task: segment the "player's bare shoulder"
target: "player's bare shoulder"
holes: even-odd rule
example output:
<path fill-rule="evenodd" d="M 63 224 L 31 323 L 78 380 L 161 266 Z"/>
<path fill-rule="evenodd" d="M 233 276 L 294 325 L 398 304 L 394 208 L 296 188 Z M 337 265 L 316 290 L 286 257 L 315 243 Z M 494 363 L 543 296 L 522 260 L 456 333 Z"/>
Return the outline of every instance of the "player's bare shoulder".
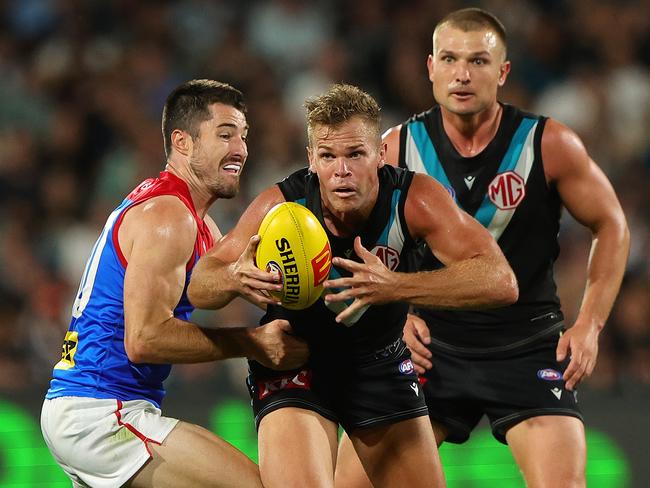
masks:
<path fill-rule="evenodd" d="M 545 175 L 548 182 L 556 182 L 567 175 L 585 170 L 592 162 L 582 141 L 578 135 L 571 129 L 558 121 L 553 119 L 548 119 L 545 125 L 541 141 L 541 149 Z"/>
<path fill-rule="evenodd" d="M 136 205 L 127 211 L 120 226 L 118 234 L 119 244 L 128 262 L 130 252 L 136 242 L 145 243 L 150 246 L 166 246 L 172 251 L 190 255 L 193 249 L 197 231 L 197 223 L 188 207 L 177 197 L 170 195 L 163 195 L 154 197 Z"/>
<path fill-rule="evenodd" d="M 441 218 L 446 218 L 457 215 L 458 210 L 449 193 L 439 182 L 429 175 L 418 173 L 414 173 L 405 204 L 404 211 L 407 224 L 413 237 L 421 237 L 428 234 L 433 224 Z"/>

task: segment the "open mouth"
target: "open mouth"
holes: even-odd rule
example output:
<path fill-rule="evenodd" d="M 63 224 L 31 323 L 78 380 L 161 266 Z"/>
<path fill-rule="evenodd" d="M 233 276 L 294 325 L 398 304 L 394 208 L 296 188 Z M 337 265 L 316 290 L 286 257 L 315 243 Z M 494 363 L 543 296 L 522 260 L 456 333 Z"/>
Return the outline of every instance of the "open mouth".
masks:
<path fill-rule="evenodd" d="M 356 192 L 353 188 L 338 188 L 334 190 L 335 194 L 341 197 L 348 197 L 357 193 Z"/>
<path fill-rule="evenodd" d="M 240 171 L 241 173 L 242 165 L 239 163 L 229 163 L 223 166 L 223 170 L 231 174 L 235 175 L 239 175 Z"/>

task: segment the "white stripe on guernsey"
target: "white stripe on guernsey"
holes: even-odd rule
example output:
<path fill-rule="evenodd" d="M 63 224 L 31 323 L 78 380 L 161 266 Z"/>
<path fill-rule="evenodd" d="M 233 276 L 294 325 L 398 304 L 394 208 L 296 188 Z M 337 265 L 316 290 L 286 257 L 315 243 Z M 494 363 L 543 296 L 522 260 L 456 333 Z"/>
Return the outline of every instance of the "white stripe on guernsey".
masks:
<path fill-rule="evenodd" d="M 408 137 L 406 138 L 405 159 L 408 169 L 418 173 L 429 174 L 423 162 L 416 144 L 411 132 L 410 128 L 408 128 Z"/>
<path fill-rule="evenodd" d="M 368 309 L 370 305 L 366 305 L 360 309 L 355 313 L 346 319 L 342 321 L 343 325 L 350 327 L 356 324 L 358 321 Z M 347 309 L 349 305 L 344 302 L 327 302 L 326 304 L 327 308 L 337 315 Z M 336 293 L 340 291 L 339 289 L 326 289 L 324 294 L 329 293 Z"/>
<path fill-rule="evenodd" d="M 534 150 L 534 138 L 538 122 L 536 122 L 529 131 L 519 158 L 513 171 L 523 178 L 526 184 L 533 165 L 535 155 Z M 497 209 L 487 228 L 496 241 L 498 240 L 511 220 L 517 208 L 505 210 Z"/>
<path fill-rule="evenodd" d="M 87 264 L 72 310 L 72 318 L 80 318 L 90 299 L 101 257 L 107 241 L 116 220 L 123 209 L 122 205 L 111 213 L 99 238 L 94 247 L 90 258 Z"/>

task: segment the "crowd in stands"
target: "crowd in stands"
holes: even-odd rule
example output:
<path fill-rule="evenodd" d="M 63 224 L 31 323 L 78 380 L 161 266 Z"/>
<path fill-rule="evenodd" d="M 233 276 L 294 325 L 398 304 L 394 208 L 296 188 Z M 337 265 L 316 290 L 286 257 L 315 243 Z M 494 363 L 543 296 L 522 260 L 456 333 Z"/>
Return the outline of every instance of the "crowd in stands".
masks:
<path fill-rule="evenodd" d="M 431 48 L 431 29 L 445 13 L 471 4 L 456 0 L 355 0 L 272 0 L 268 1 L 204 0 L 3 0 L 0 9 L 0 393 L 39 388 L 44 392 L 53 364 L 58 360 L 74 297 L 86 258 L 108 214 L 138 182 L 163 170 L 164 159 L 160 122 L 164 99 L 174 86 L 191 78 L 211 78 L 228 82 L 243 90 L 249 106 L 249 157 L 239 197 L 215 203 L 213 215 L 225 233 L 259 190 L 306 164 L 306 134 L 303 101 L 341 80 L 361 86 L 381 102 L 385 128 L 430 107 L 433 99 L 424 61 Z M 494 12 L 506 24 L 512 71 L 500 99 L 555 118 L 579 132 L 594 158 L 613 182 L 624 207 L 632 234 L 632 252 L 620 295 L 603 334 L 598 367 L 586 386 L 614 392 L 631 384 L 650 385 L 650 87 L 650 3 L 641 1 L 570 0 L 489 0 L 473 3 Z M 585 280 L 590 235 L 565 214 L 560 238 L 562 251 L 556 266 L 559 290 L 569 325 L 575 317 Z M 197 312 L 196 321 L 205 324 L 255 324 L 260 314 L 247 304 L 236 304 L 221 312 Z M 213 375 L 223 364 L 180 368 L 175 381 L 193 381 Z M 243 372 L 238 372 L 235 379 L 243 384 Z"/>

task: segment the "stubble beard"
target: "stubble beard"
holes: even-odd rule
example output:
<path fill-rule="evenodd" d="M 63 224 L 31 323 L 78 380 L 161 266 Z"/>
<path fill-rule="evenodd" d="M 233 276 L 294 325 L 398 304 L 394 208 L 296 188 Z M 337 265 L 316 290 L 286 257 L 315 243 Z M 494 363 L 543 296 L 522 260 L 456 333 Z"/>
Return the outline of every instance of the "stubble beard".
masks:
<path fill-rule="evenodd" d="M 223 177 L 219 174 L 214 176 L 210 175 L 203 165 L 194 160 L 190 160 L 190 165 L 193 171 L 196 175 L 206 186 L 212 195 L 218 199 L 232 199 L 239 193 L 239 176 L 233 176 L 234 181 L 229 181 L 232 179 L 228 177 Z M 219 164 L 217 171 L 218 172 L 224 162 L 222 159 Z"/>

